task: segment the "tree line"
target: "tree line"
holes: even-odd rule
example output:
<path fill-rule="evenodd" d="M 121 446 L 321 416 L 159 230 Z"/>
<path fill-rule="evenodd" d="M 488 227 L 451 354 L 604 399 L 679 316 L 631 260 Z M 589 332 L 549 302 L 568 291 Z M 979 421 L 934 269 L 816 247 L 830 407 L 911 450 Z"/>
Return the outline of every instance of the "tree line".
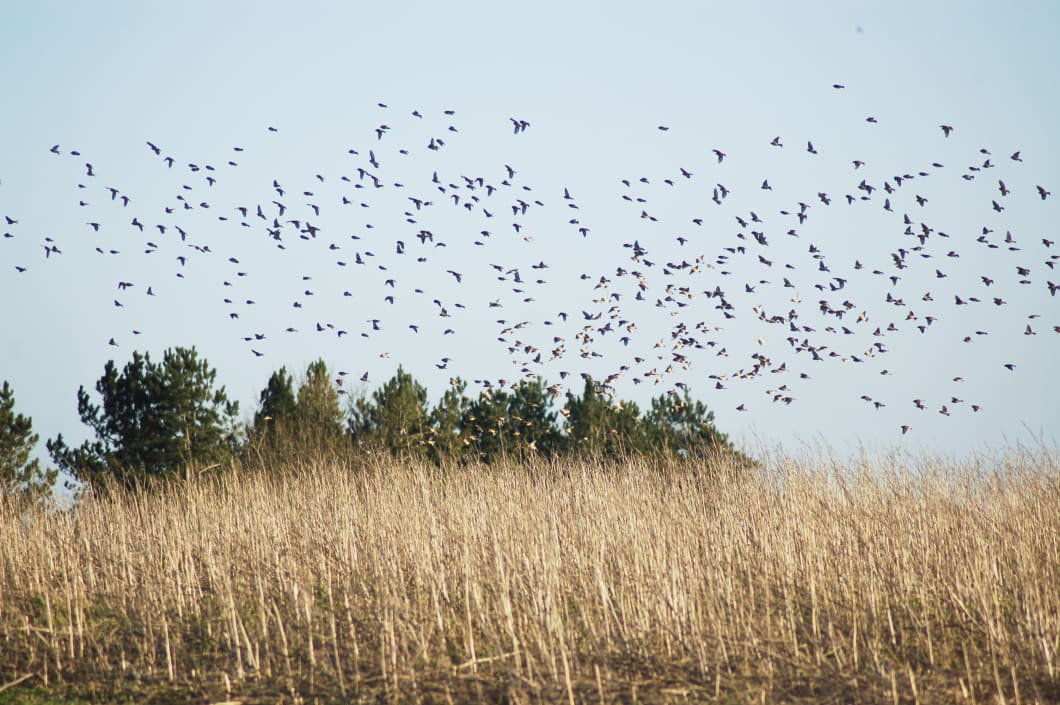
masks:
<path fill-rule="evenodd" d="M 619 459 L 636 456 L 676 459 L 713 457 L 719 454 L 743 457 L 714 425 L 712 413 L 686 389 L 660 394 L 643 410 L 633 402 L 617 400 L 610 388 L 586 375 L 581 393 L 561 393 L 542 378 L 526 379 L 507 387 L 488 387 L 472 397 L 465 382 L 455 377 L 440 399 L 431 405 L 426 388 L 402 368 L 369 395 L 346 395 L 344 375 L 333 376 L 323 359 L 310 363 L 299 382 L 284 368 L 271 373 L 252 419 L 240 422 L 237 405 L 217 383 L 217 373 L 192 347 L 166 349 L 159 363 L 136 351 L 120 371 L 112 359 L 95 385 L 95 396 L 82 386 L 77 393 L 78 414 L 93 438 L 73 447 L 60 434 L 45 444 L 55 468 L 44 468 L 31 454 L 40 437 L 32 431 L 32 420 L 14 411 L 14 392 L 6 382 L 0 390 L 0 494 L 32 502 L 47 496 L 60 470 L 94 492 L 118 486 L 132 488 L 190 474 L 224 470 L 238 463 L 272 470 L 314 454 L 381 454 L 439 465 L 490 463 L 503 458 L 583 456 Z"/>

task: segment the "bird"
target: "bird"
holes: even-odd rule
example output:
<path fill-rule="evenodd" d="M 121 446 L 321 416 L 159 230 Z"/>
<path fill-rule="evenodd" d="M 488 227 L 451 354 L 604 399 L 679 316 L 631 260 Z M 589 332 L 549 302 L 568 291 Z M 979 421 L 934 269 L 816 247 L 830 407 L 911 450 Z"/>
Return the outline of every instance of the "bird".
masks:
<path fill-rule="evenodd" d="M 1026 308 L 1057 291 L 1056 283 L 1031 275 L 1041 269 L 1032 258 L 1042 251 L 1033 241 L 1007 234 L 1004 240 L 986 229 L 969 247 L 983 247 L 981 258 L 994 254 L 1015 258 L 1016 277 L 986 268 L 971 270 L 972 254 L 939 228 L 941 223 L 930 220 L 946 207 L 946 190 L 935 185 L 943 178 L 953 178 L 958 188 L 987 169 L 997 168 L 997 193 L 973 203 L 971 187 L 966 201 L 985 207 L 988 198 L 993 211 L 989 225 L 1006 232 L 998 222 L 1022 206 L 1018 198 L 1026 181 L 1015 177 L 1016 164 L 1023 158 L 1018 150 L 1009 161 L 993 165 L 987 149 L 964 172 L 948 176 L 940 161 L 922 167 L 917 160 L 893 172 L 877 170 L 875 160 L 856 159 L 856 143 L 834 162 L 852 164 L 858 178 L 847 186 L 816 184 L 807 177 L 796 184 L 797 189 L 812 188 L 821 204 L 829 206 L 836 188 L 856 219 L 859 203 L 876 200 L 879 231 L 872 231 L 872 246 L 879 245 L 879 253 L 867 247 L 852 266 L 838 252 L 847 252 L 848 244 L 833 250 L 816 237 L 831 238 L 816 208 L 792 198 L 788 180 L 761 179 L 760 190 L 772 192 L 769 202 L 754 203 L 744 178 L 735 173 L 728 185 L 707 185 L 706 194 L 730 224 L 734 215 L 739 228 L 724 225 L 699 208 L 695 164 L 624 177 L 618 195 L 633 206 L 622 214 L 628 228 L 652 228 L 652 233 L 635 233 L 625 249 L 610 249 L 607 238 L 595 240 L 586 271 L 576 278 L 541 250 L 548 246 L 542 219 L 558 210 L 569 228 L 586 238 L 593 224 L 589 202 L 577 202 L 575 182 L 561 186 L 563 198 L 552 203 L 542 194 L 561 191 L 526 182 L 513 159 L 491 154 L 492 166 L 458 171 L 455 163 L 395 141 L 410 136 L 408 122 L 421 127 L 431 153 L 445 147 L 455 155 L 463 147 L 454 137 L 449 146 L 436 135 L 460 131 L 461 141 L 470 138 L 466 124 L 439 123 L 437 115 L 411 110 L 412 117 L 422 120 L 365 127 L 363 136 L 374 149 L 352 149 L 342 144 L 342 157 L 350 161 L 331 172 L 306 164 L 306 179 L 277 172 L 263 183 L 265 193 L 248 195 L 242 206 L 223 202 L 226 175 L 241 171 L 215 172 L 208 163 L 188 164 L 186 170 L 152 142 L 147 143 L 159 160 L 151 166 L 167 178 L 166 168 L 199 175 L 187 180 L 176 199 L 161 199 L 155 212 L 148 201 L 147 190 L 105 189 L 84 178 L 76 202 L 91 209 L 89 246 L 102 254 L 136 232 L 112 227 L 110 205 L 97 195 L 109 193 L 136 214 L 130 223 L 142 232 L 158 229 L 156 243 L 145 243 L 144 255 L 169 249 L 178 277 L 201 285 L 211 263 L 236 268 L 234 277 L 226 269 L 216 281 L 231 288 L 220 316 L 249 323 L 258 308 L 265 309 L 268 291 L 293 274 L 281 269 L 264 283 L 254 267 L 258 242 L 285 251 L 286 262 L 312 263 L 325 251 L 340 252 L 343 235 L 360 242 L 352 258 L 346 253 L 333 265 L 358 274 L 334 287 L 324 274 L 299 268 L 293 276 L 317 275 L 311 288 L 299 288 L 290 309 L 296 315 L 319 316 L 329 297 L 343 294 L 342 305 L 357 303 L 371 325 L 363 325 L 363 338 L 385 328 L 387 335 L 416 335 L 428 346 L 440 336 L 461 337 L 460 326 L 434 326 L 414 315 L 410 300 L 436 298 L 438 317 L 455 319 L 502 307 L 513 317 L 497 324 L 506 351 L 523 375 L 535 372 L 551 349 L 557 359 L 577 357 L 587 366 L 572 370 L 575 381 L 593 365 L 615 362 L 600 378 L 613 395 L 616 384 L 666 384 L 668 391 L 686 389 L 682 371 L 706 367 L 713 384 L 731 387 L 766 375 L 791 375 L 792 380 L 810 380 L 809 369 L 799 369 L 798 361 L 822 365 L 850 362 L 892 379 L 901 379 L 897 366 L 881 362 L 892 348 L 909 343 L 909 335 L 935 335 L 927 354 L 942 355 L 946 344 L 936 323 L 957 307 L 971 316 L 986 314 L 974 304 L 980 303 L 979 286 L 991 287 L 989 299 L 1016 317 L 1039 311 Z M 550 289 L 561 288 L 564 297 L 586 314 L 580 319 L 550 314 L 535 299 L 547 299 Z M 513 208 L 513 229 L 526 241 L 505 245 L 502 230 L 484 230 L 482 220 Z M 349 335 L 336 318 L 333 324 L 321 319 L 308 328 L 297 321 L 278 322 L 279 331 L 333 332 L 346 344 Z M 454 301 L 442 295 L 457 288 L 439 288 L 443 271 L 461 285 L 465 273 L 470 279 L 461 289 L 478 285 L 474 299 Z M 978 319 L 966 329 L 954 333 L 953 342 L 999 332 Z M 658 337 L 633 324 L 638 309 L 654 313 L 652 323 L 661 326 Z M 798 254 L 770 234 L 806 240 L 812 236 L 816 243 Z M 770 398 L 788 406 L 798 395 L 778 383 Z M 735 344 L 720 345 L 721 335 L 752 343 L 750 358 L 742 356 Z M 500 262 L 489 281 L 470 278 L 489 261 Z M 43 246 L 46 260 L 70 244 L 47 241 Z M 152 306 L 173 300 L 171 288 L 162 285 Z M 657 130 L 674 133 L 665 140 L 683 139 L 685 130 L 659 124 Z M 560 244 L 573 262 L 583 241 Z M 451 207 L 459 226 L 438 218 L 439 209 Z M 522 134 L 530 123 L 509 116 L 514 134 Z M 731 191 L 752 199 L 732 211 Z M 208 202 L 191 196 L 203 187 L 215 186 Z M 102 158 L 92 159 L 98 170 L 86 164 L 87 174 L 104 173 Z M 403 173 L 402 162 L 421 169 L 422 178 Z M 341 222 L 335 221 L 334 204 L 350 207 Z M 869 397 L 875 409 L 887 414 L 886 400 Z M 691 222 L 701 228 L 693 238 L 679 224 Z M 940 286 L 954 283 L 943 291 L 922 285 L 934 276 Z M 720 166 L 727 155 L 717 147 L 709 150 Z M 1008 287 L 1033 284 L 1014 297 Z M 618 357 L 607 346 L 621 336 Z M 925 209 L 917 219 L 910 208 L 914 202 Z M 545 279 L 519 276 L 519 267 Z M 135 316 L 132 295 L 124 316 Z M 450 368 L 462 363 L 455 357 L 442 363 Z M 818 152 L 812 140 L 806 140 L 806 152 Z M 1041 200 L 1050 195 L 1043 185 L 1037 187 Z M 5 240 L 23 234 L 12 226 Z M 775 292 L 792 288 L 777 302 Z M 956 421 L 958 402 L 949 401 Z M 785 153 L 770 152 L 773 163 Z M 748 411 L 751 404 L 739 404 L 737 411 Z M 780 134 L 770 144 L 782 148 Z M 403 204 L 390 214 L 391 201 Z M 386 297 L 369 294 L 386 288 Z M 156 297 L 153 287 L 145 287 L 148 296 Z M 1055 259 L 1044 261 L 1045 266 L 1055 267 Z M 918 410 L 929 402 L 916 399 Z M 762 279 L 765 271 L 781 273 Z M 1036 335 L 1029 324 L 1024 335 Z"/>

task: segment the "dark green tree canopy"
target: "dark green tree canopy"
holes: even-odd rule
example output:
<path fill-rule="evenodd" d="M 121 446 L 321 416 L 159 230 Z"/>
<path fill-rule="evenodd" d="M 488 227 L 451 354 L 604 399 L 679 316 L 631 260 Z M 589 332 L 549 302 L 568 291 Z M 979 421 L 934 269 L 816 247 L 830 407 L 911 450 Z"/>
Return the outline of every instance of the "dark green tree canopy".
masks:
<path fill-rule="evenodd" d="M 509 425 L 511 420 L 509 413 L 510 395 L 502 388 L 485 390 L 467 406 L 462 425 L 468 430 L 469 449 L 473 455 L 473 459 L 488 462 L 514 451 L 514 442 Z"/>
<path fill-rule="evenodd" d="M 284 367 L 272 374 L 260 396 L 260 407 L 247 431 L 247 444 L 244 455 L 271 465 L 280 465 L 321 452 L 343 451 L 347 449 L 346 418 L 340 403 L 339 393 L 323 360 L 318 360 L 308 365 L 304 380 L 296 392 L 293 380 Z"/>
<path fill-rule="evenodd" d="M 454 378 L 436 406 L 431 410 L 428 421 L 428 454 L 431 460 L 440 465 L 461 460 L 469 443 L 466 415 L 472 400 L 466 395 L 466 382 L 458 378 Z"/>
<path fill-rule="evenodd" d="M 102 401 L 97 405 L 83 386 L 78 390 L 78 411 L 82 422 L 89 426 L 96 438 L 76 448 L 68 447 L 61 435 L 47 443 L 48 450 L 60 468 L 95 488 L 103 488 L 110 482 L 132 487 L 153 479 L 180 476 L 193 466 L 201 469 L 225 463 L 238 448 L 235 418 L 239 405 L 228 400 L 224 387 L 214 389 L 216 371 L 191 348 L 166 349 L 161 363 L 154 363 L 148 354 L 135 353 L 120 373 L 113 360 L 108 362 L 95 388 Z"/>
<path fill-rule="evenodd" d="M 338 391 L 333 383 L 327 367 L 323 360 L 318 360 L 308 365 L 305 380 L 299 388 L 296 401 L 297 415 L 301 424 L 307 429 L 315 429 L 317 435 L 333 438 L 343 435 L 345 428 L 345 415 L 341 407 Z"/>
<path fill-rule="evenodd" d="M 39 435 L 33 432 L 31 418 L 14 412 L 14 392 L 6 380 L 0 388 L 0 495 L 11 497 L 26 501 L 36 501 L 49 495 L 57 474 L 55 470 L 43 470 L 38 459 L 29 458 L 39 439 Z"/>
<path fill-rule="evenodd" d="M 552 407 L 553 397 L 544 380 L 539 377 L 532 380 L 522 380 L 510 392 L 502 388 L 486 390 L 468 405 L 463 425 L 469 432 L 469 444 L 477 454 L 477 459 L 488 462 L 502 456 L 522 457 L 537 454 L 552 455 L 561 448 L 563 439 L 556 425 L 557 414 Z"/>
<path fill-rule="evenodd" d="M 562 409 L 555 409 L 559 388 L 536 376 L 508 385 L 488 386 L 475 397 L 468 396 L 466 383 L 455 377 L 435 407 L 429 404 L 427 389 L 402 368 L 371 394 L 354 399 L 346 410 L 341 403 L 343 377 L 334 380 L 323 359 L 310 363 L 299 385 L 283 367 L 271 375 L 260 395 L 260 406 L 242 435 L 235 421 L 237 406 L 228 400 L 224 387 L 215 388 L 216 372 L 190 348 L 167 349 L 160 364 L 137 352 L 121 371 L 111 360 L 95 386 L 99 402 L 82 387 L 78 392 L 78 413 L 95 438 L 70 448 L 61 435 L 46 444 L 58 467 L 95 489 L 113 484 L 132 488 L 155 479 L 179 477 L 239 460 L 266 469 L 281 469 L 308 459 L 380 452 L 406 459 L 427 460 L 438 465 L 568 455 L 616 459 L 637 455 L 667 459 L 709 457 L 719 453 L 740 455 L 713 425 L 713 414 L 686 389 L 668 392 L 653 399 L 646 414 L 634 403 L 616 400 L 614 389 L 587 376 L 581 395 L 568 391 Z M 6 385 L 0 399 L 0 451 L 3 487 L 55 479 L 27 460 L 36 438 L 24 417 L 13 415 L 10 389 Z"/>
<path fill-rule="evenodd" d="M 644 416 L 646 448 L 648 452 L 670 456 L 699 456 L 708 455 L 725 449 L 728 445 L 728 438 L 715 428 L 713 422 L 714 416 L 702 402 L 693 399 L 686 387 L 681 394 L 673 392 L 660 395 L 652 400 L 650 409 Z"/>
<path fill-rule="evenodd" d="M 537 377 L 532 380 L 522 380 L 513 390 L 509 397 L 508 412 L 511 422 L 513 436 L 522 441 L 518 446 L 524 452 L 552 454 L 561 448 L 562 439 L 557 424 L 558 415 L 553 406 L 554 397 L 543 378 Z"/>
<path fill-rule="evenodd" d="M 253 424 L 254 428 L 262 428 L 267 425 L 277 425 L 293 423 L 297 416 L 297 403 L 292 379 L 284 366 L 277 371 L 273 372 L 260 396 L 260 407 L 255 416 Z"/>
<path fill-rule="evenodd" d="M 638 406 L 631 402 L 615 402 L 604 386 L 587 377 L 580 397 L 568 392 L 564 411 L 567 421 L 568 449 L 576 453 L 594 456 L 619 457 L 640 451 L 645 447 L 644 433 Z"/>
<path fill-rule="evenodd" d="M 427 403 L 427 390 L 400 366 L 394 376 L 372 394 L 370 399 L 363 398 L 356 400 L 351 411 L 349 423 L 350 434 L 357 445 L 367 449 L 377 448 L 387 450 L 396 455 L 422 457 L 427 454 L 429 410 Z"/>

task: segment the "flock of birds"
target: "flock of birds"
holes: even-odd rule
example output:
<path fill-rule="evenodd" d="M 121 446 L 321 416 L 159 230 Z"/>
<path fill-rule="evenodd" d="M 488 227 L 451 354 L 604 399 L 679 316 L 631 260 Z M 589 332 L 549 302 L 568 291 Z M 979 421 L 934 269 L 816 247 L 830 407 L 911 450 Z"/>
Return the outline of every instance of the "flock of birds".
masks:
<path fill-rule="evenodd" d="M 416 145 L 401 139 L 395 110 L 379 102 L 379 122 L 357 145 L 340 149 L 331 171 L 312 172 L 300 181 L 254 168 L 236 203 L 218 200 L 253 151 L 265 152 L 283 134 L 275 127 L 263 128 L 259 147 L 235 146 L 219 159 L 191 161 L 151 140 L 142 146 L 151 176 L 119 185 L 102 163 L 60 143 L 49 150 L 76 179 L 75 206 L 84 232 L 43 236 L 17 212 L 3 214 L 3 241 L 40 237 L 39 259 L 12 263 L 12 277 L 72 255 L 137 258 L 107 297 L 107 305 L 122 310 L 132 297 L 180 297 L 173 280 L 216 290 L 219 313 L 252 358 L 267 358 L 271 340 L 307 333 L 366 343 L 398 328 L 407 344 L 438 351 L 435 367 L 447 375 L 480 366 L 489 325 L 516 372 L 503 378 L 474 380 L 487 391 L 558 370 L 555 396 L 589 375 L 615 398 L 620 384 L 719 390 L 766 379 L 765 401 L 791 406 L 828 364 L 873 365 L 887 378 L 886 356 L 896 344 L 912 344 L 931 356 L 938 322 L 981 307 L 1011 307 L 1006 335 L 1032 336 L 1060 333 L 1051 305 L 1060 279 L 1053 239 L 1005 228 L 1004 214 L 1016 197 L 1041 205 L 1052 196 L 1046 185 L 1023 186 L 1018 173 L 1024 155 L 977 149 L 959 170 L 934 161 L 886 174 L 855 154 L 845 164 L 842 191 L 810 189 L 791 199 L 775 193 L 769 177 L 748 186 L 727 179 L 732 160 L 724 146 L 704 147 L 700 156 L 665 173 L 619 177 L 614 181 L 616 213 L 629 220 L 619 236 L 597 232 L 571 185 L 530 183 L 503 158 L 482 172 L 468 172 L 443 158 L 464 136 L 455 111 L 401 111 L 401 123 L 415 125 Z M 873 209 L 883 228 L 862 246 L 829 242 L 815 222 L 842 208 Z M 931 219 L 931 182 L 944 173 L 970 189 L 960 208 L 983 220 L 973 231 Z M 891 399 L 887 394 L 854 394 L 877 410 L 891 403 L 945 416 L 981 410 L 979 402 L 961 399 L 956 375 L 952 392 L 936 398 Z M 816 158 L 825 143 L 768 135 L 762 144 Z M 125 328 L 101 340 L 117 348 L 142 328 Z M 511 139 L 525 139 L 532 122 L 512 117 Z M 369 371 L 337 372 L 340 392 L 348 378 L 369 383 Z M 968 345 L 991 333 L 972 326 L 957 335 Z M 166 262 L 166 279 L 143 280 L 158 261 Z M 964 261 L 982 262 L 984 254 L 997 268 L 971 272 Z M 459 360 L 449 338 L 463 338 L 469 359 Z M 1016 363 L 1000 359 L 992 375 L 1015 372 Z M 251 264 L 265 261 L 267 250 L 274 264 L 260 277 Z M 935 127 L 939 141 L 951 140 L 954 126 Z M 677 131 L 660 124 L 650 130 L 664 140 Z M 216 272 L 219 281 L 206 282 L 194 272 Z M 979 199 L 983 181 L 993 184 L 990 197 Z M 400 351 L 372 350 L 380 357 L 400 357 Z M 752 197 L 766 205 L 748 209 Z M 734 409 L 752 409 L 750 398 Z"/>

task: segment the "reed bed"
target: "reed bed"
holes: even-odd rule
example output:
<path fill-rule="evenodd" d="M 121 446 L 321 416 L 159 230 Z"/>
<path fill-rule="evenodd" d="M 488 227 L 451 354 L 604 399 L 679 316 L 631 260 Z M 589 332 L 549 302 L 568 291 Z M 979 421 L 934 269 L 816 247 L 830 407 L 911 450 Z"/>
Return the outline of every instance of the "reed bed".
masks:
<path fill-rule="evenodd" d="M 850 466 L 774 459 L 751 471 L 706 464 L 664 469 L 640 460 L 617 466 L 588 462 L 538 463 L 441 470 L 386 461 L 361 469 L 335 461 L 308 462 L 273 473 L 238 471 L 157 491 L 88 499 L 71 511 L 26 513 L 0 505 L 0 684 L 82 693 L 104 700 L 138 694 L 148 700 L 210 702 L 622 702 L 1046 703 L 1060 701 L 1060 470 L 1052 455 L 1020 454 L 989 463 Z"/>

